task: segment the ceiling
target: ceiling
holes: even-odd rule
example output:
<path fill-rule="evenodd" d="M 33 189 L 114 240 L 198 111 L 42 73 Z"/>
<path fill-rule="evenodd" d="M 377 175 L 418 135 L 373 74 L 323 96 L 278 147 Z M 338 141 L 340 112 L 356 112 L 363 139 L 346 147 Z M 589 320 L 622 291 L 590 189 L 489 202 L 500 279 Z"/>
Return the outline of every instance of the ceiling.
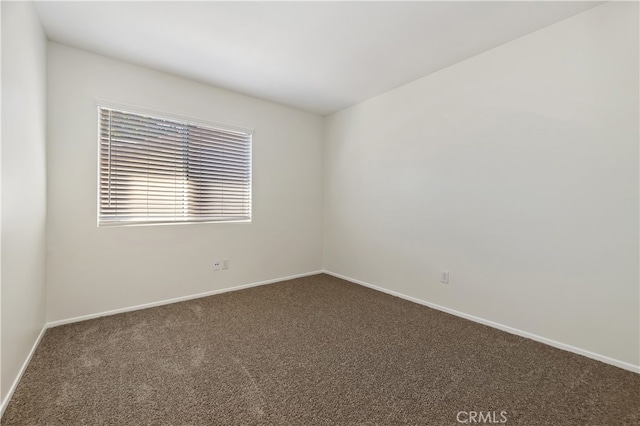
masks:
<path fill-rule="evenodd" d="M 319 114 L 326 115 L 377 95 L 600 4 L 595 2 L 252 2 L 62 2 L 36 2 L 36 7 L 49 39 L 68 45 Z"/>

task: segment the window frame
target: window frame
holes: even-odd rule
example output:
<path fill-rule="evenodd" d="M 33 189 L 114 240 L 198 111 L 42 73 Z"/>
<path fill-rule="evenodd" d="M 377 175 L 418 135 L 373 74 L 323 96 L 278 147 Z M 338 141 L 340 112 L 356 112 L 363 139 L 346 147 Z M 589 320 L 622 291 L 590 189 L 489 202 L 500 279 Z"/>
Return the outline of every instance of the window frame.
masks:
<path fill-rule="evenodd" d="M 95 103 L 96 142 L 96 227 L 101 228 L 170 225 L 183 225 L 204 224 L 251 223 L 253 219 L 253 143 L 254 129 L 237 125 L 225 124 L 186 116 L 150 108 L 99 99 Z M 179 220 L 179 216 L 174 220 L 119 221 L 113 221 L 101 222 L 101 136 L 100 113 L 102 108 L 114 110 L 121 112 L 141 115 L 162 120 L 176 121 L 186 125 L 191 125 L 219 130 L 245 133 L 250 138 L 248 159 L 249 163 L 249 186 L 248 190 L 249 204 L 249 219 L 203 220 Z"/>

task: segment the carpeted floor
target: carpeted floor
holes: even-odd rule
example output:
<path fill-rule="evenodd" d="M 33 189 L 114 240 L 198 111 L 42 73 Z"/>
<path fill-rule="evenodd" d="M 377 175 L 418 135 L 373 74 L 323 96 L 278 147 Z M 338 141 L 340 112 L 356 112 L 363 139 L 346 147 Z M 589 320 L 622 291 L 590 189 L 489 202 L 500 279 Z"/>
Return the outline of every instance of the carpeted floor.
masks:
<path fill-rule="evenodd" d="M 640 425 L 640 375 L 534 342 L 325 275 L 315 276 L 48 329 L 2 419 L 2 425 L 443 425 L 502 423 L 508 425 Z"/>

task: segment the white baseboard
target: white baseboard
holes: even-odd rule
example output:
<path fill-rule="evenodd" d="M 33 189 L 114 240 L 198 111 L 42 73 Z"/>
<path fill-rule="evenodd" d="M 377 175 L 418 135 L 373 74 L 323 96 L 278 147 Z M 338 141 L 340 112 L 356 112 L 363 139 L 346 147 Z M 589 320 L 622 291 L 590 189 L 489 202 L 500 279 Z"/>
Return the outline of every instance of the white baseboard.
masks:
<path fill-rule="evenodd" d="M 0 418 L 1 418 L 11 399 L 16 388 L 33 356 L 34 353 L 47 329 L 47 324 L 45 324 L 40 332 L 31 349 L 20 369 L 17 376 L 13 382 L 7 393 L 0 406 Z"/>
<path fill-rule="evenodd" d="M 410 296 L 391 290 L 326 270 L 322 271 L 329 275 L 382 292 L 407 300 L 444 312 L 488 326 L 516 335 L 546 344 L 550 346 L 603 362 L 635 373 L 640 374 L 640 366 L 632 364 L 589 351 L 537 335 L 492 321 L 481 318 Z"/>
<path fill-rule="evenodd" d="M 280 282 L 292 279 L 315 275 L 323 273 L 321 270 L 316 271 L 256 282 L 228 288 L 214 290 L 201 293 L 184 296 L 143 304 L 122 308 L 91 314 L 84 315 L 66 319 L 53 321 L 47 323 L 45 327 L 50 328 L 91 319 L 144 309 L 185 301 L 209 296 L 264 285 Z"/>

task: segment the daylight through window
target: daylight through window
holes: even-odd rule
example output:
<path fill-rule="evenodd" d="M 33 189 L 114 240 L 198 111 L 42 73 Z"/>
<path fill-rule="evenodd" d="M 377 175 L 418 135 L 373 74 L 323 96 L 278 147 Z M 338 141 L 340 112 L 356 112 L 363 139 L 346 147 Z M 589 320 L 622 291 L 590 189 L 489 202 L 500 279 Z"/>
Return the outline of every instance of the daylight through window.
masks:
<path fill-rule="evenodd" d="M 147 223 L 204 222 L 213 221 L 249 221 L 251 217 L 251 133 L 218 128 L 182 121 L 99 107 L 99 142 L 100 148 L 99 175 L 99 225 Z"/>

